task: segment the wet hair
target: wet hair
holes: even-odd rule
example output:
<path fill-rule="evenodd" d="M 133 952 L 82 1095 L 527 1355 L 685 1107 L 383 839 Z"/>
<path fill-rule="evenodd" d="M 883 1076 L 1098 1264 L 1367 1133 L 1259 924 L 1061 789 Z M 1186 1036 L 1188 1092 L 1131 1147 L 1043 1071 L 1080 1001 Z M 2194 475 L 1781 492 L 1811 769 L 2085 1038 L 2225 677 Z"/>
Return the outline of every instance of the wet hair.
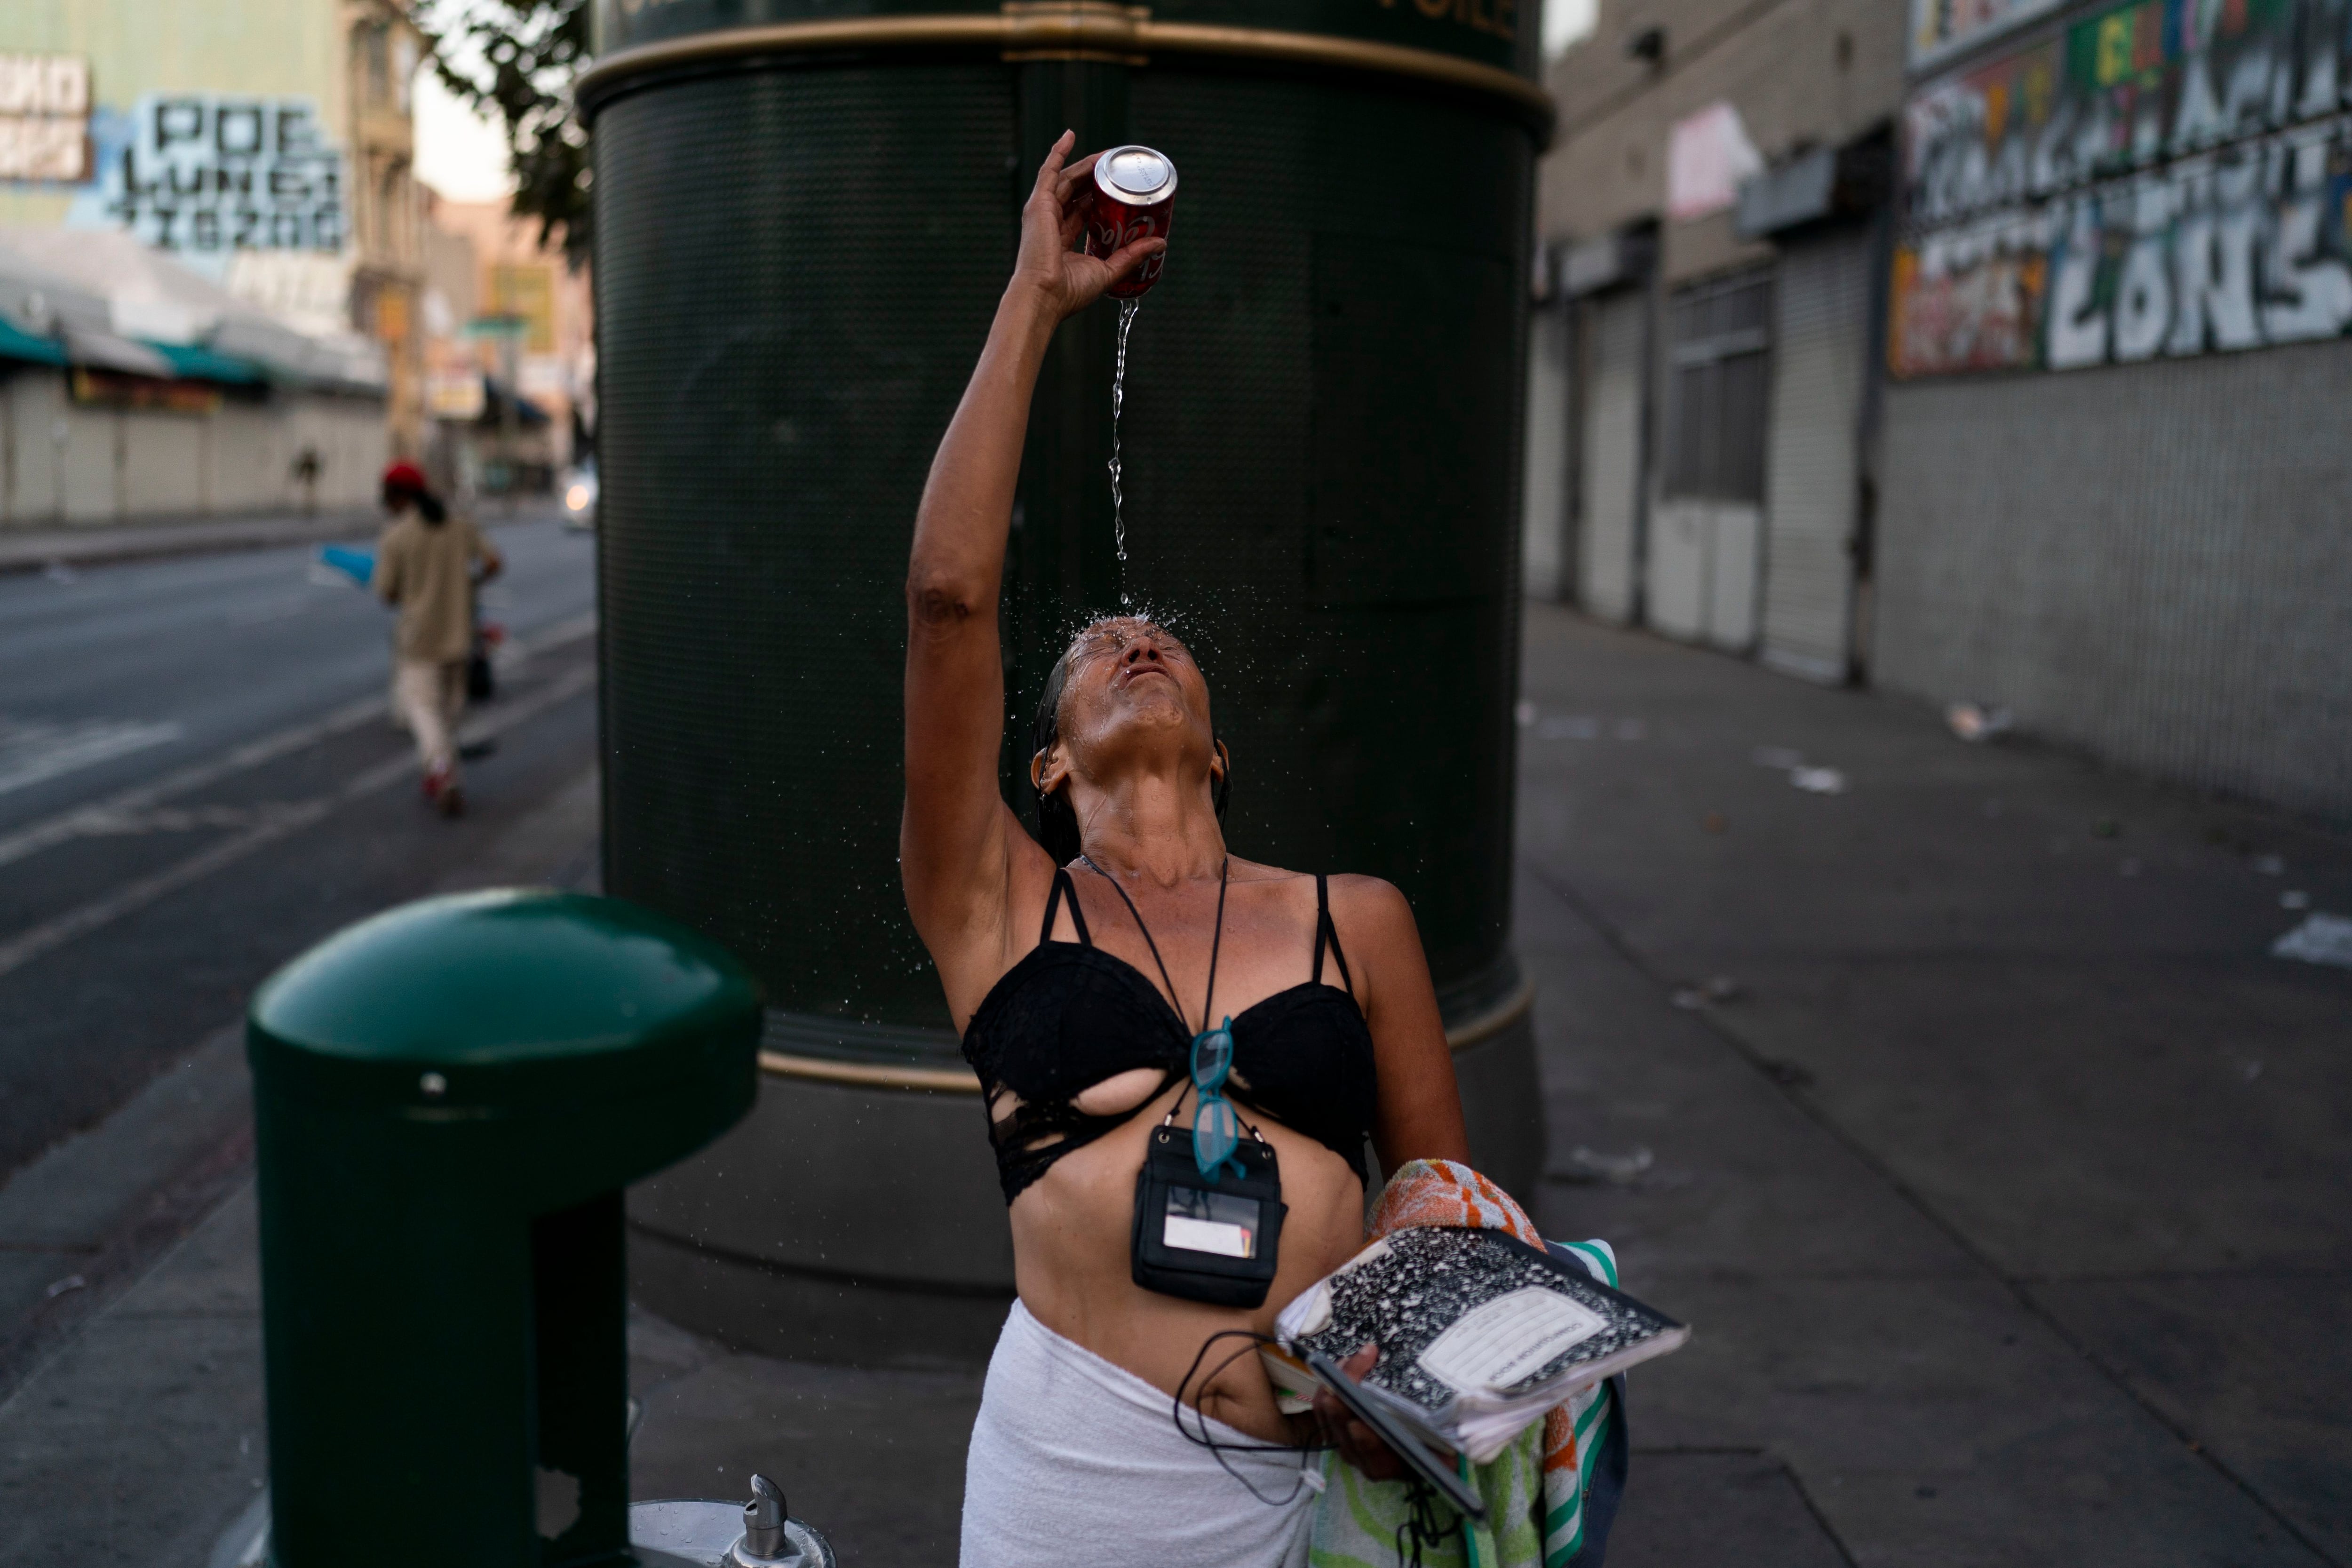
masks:
<path fill-rule="evenodd" d="M 1075 811 L 1068 798 L 1066 781 L 1063 788 L 1048 793 L 1032 783 L 1038 841 L 1057 866 L 1066 865 L 1082 855 L 1081 835 Z M 1077 647 L 1076 639 L 1051 668 L 1032 724 L 1032 758 L 1052 747 L 1058 739 L 1058 710 L 1066 689 L 1071 654 Z M 1221 824 L 1225 817 L 1231 789 L 1230 752 L 1225 752 L 1226 769 L 1214 786 L 1213 808 Z M 1213 744 L 1223 752 L 1225 745 L 1213 729 Z"/>

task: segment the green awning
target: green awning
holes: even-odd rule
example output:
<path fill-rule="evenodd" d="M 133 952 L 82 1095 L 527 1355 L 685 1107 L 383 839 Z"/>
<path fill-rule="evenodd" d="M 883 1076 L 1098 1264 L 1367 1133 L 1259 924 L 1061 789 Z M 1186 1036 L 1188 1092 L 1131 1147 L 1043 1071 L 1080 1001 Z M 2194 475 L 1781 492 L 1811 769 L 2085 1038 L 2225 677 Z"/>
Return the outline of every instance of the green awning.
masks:
<path fill-rule="evenodd" d="M 53 338 L 27 333 L 14 325 L 4 316 L 0 316 L 0 358 L 62 366 L 68 363 L 65 344 Z"/>
<path fill-rule="evenodd" d="M 202 346 L 172 344 L 147 341 L 146 344 L 169 362 L 176 377 L 235 384 L 249 384 L 263 382 L 267 378 L 261 367 L 248 361 L 219 353 Z"/>

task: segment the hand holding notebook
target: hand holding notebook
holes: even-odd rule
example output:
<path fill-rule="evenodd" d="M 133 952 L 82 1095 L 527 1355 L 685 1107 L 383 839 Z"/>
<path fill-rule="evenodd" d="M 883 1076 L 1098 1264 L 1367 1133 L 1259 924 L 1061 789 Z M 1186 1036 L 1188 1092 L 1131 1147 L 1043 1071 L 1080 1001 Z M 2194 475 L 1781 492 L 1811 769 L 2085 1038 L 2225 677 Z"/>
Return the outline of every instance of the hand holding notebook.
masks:
<path fill-rule="evenodd" d="M 1475 1464 L 1487 1463 L 1524 1429 L 1570 1396 L 1636 1363 L 1677 1349 L 1688 1337 L 1687 1328 L 1540 1250 L 1500 1231 L 1430 1226 L 1400 1230 L 1373 1243 L 1284 1309 L 1276 1326 L 1285 1354 L 1265 1357 L 1277 1383 L 1302 1398 L 1318 1384 L 1330 1388 L 1376 1431 L 1393 1425 L 1419 1446 L 1463 1453 Z M 1380 1361 L 1359 1382 L 1338 1372 L 1337 1363 L 1368 1343 L 1380 1348 Z"/>

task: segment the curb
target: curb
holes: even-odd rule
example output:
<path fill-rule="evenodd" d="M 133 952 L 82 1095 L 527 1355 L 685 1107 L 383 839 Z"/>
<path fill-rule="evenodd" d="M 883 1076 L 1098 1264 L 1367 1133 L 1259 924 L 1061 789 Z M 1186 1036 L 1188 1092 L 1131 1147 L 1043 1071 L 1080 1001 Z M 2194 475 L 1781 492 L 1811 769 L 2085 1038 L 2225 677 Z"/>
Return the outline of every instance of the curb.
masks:
<path fill-rule="evenodd" d="M 0 575 L 67 568 L 98 566 L 193 555 L 372 539 L 384 523 L 383 514 L 373 508 L 342 510 L 311 518 L 268 516 L 218 521 L 194 520 L 89 525 L 86 528 L 0 529 Z M 487 531 L 514 523 L 547 521 L 562 516 L 559 499 L 537 497 L 510 515 L 497 504 L 479 509 L 475 521 Z"/>

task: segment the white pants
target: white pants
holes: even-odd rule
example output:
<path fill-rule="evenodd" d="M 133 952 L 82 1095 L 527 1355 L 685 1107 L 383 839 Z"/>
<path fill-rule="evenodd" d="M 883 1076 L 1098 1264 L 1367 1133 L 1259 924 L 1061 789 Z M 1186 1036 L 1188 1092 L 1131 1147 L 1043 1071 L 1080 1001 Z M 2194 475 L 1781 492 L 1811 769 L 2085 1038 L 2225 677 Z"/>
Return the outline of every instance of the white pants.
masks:
<path fill-rule="evenodd" d="M 394 688 L 397 704 L 416 743 L 421 763 L 427 773 L 440 771 L 454 782 L 457 765 L 454 731 L 466 700 L 467 664 L 464 661 L 442 662 L 403 658 L 396 662 Z"/>
<path fill-rule="evenodd" d="M 1223 1460 L 1272 1505 L 1219 1466 L 1218 1458 L 1175 1430 L 1170 1394 L 1043 1326 L 1016 1300 L 992 1357 L 968 1455 L 960 1557 L 963 1568 L 1305 1568 L 1316 1493 L 1301 1483 L 1298 1454 L 1227 1451 Z M 1206 1429 L 1222 1445 L 1255 1447 L 1264 1442 L 1213 1420 Z M 1186 1427 L 1198 1432 L 1199 1412 L 1186 1411 Z"/>

